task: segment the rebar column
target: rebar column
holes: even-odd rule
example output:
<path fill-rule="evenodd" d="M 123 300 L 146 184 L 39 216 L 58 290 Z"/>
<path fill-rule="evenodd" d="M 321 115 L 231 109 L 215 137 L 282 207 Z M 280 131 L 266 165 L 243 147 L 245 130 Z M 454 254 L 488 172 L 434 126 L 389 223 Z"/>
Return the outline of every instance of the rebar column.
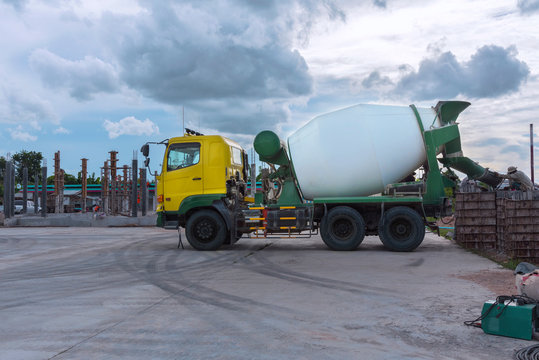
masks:
<path fill-rule="evenodd" d="M 107 214 L 109 213 L 109 170 L 108 161 L 105 161 L 104 164 L 102 179 L 102 211 Z"/>
<path fill-rule="evenodd" d="M 59 183 L 58 181 L 59 187 L 59 196 L 58 194 L 59 200 L 58 199 L 59 204 L 59 207 L 60 213 L 64 213 L 64 191 L 65 175 L 65 171 L 62 169 L 60 169 L 59 175 Z"/>
<path fill-rule="evenodd" d="M 41 215 L 42 217 L 46 217 L 47 209 L 47 169 L 46 162 L 45 160 L 42 169 L 42 174 L 41 201 Z"/>
<path fill-rule="evenodd" d="M 118 151 L 109 151 L 110 157 L 110 197 L 109 206 L 111 214 L 115 215 L 118 213 L 117 194 L 117 160 L 118 162 L 117 155 Z"/>
<path fill-rule="evenodd" d="M 140 186 L 141 197 L 140 195 L 141 201 L 141 210 L 142 216 L 146 216 L 147 210 L 147 193 L 146 172 L 146 168 L 141 168 L 140 171 L 140 180 L 141 188 Z"/>
<path fill-rule="evenodd" d="M 128 185 L 129 180 L 128 171 L 128 166 L 123 164 L 122 190 L 122 213 L 129 212 L 130 206 L 129 208 L 130 199 Z"/>
<path fill-rule="evenodd" d="M 137 159 L 133 159 L 132 162 L 132 185 L 131 189 L 132 193 L 132 210 L 131 208 L 132 217 L 137 217 L 138 208 L 137 199 L 137 175 L 138 175 L 136 170 L 138 167 L 138 163 Z"/>
<path fill-rule="evenodd" d="M 22 212 L 23 214 L 27 214 L 27 210 L 28 190 L 28 169 L 29 168 L 25 167 L 23 169 L 23 207 Z"/>

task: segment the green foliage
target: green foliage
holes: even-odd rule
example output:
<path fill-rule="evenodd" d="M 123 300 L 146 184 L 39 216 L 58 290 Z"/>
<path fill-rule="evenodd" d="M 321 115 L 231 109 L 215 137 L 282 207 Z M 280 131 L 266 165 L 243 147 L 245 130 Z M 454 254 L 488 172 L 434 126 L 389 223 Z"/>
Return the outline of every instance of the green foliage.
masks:
<path fill-rule="evenodd" d="M 74 185 L 81 184 L 81 179 L 80 177 L 76 177 L 73 175 L 66 173 L 64 175 L 64 185 Z M 47 177 L 47 184 L 49 185 L 53 185 L 54 183 L 54 175 L 50 175 L 52 176 Z"/>
<path fill-rule="evenodd" d="M 101 184 L 100 176 L 96 178 L 95 174 L 93 171 L 92 175 L 87 178 L 87 184 Z"/>
<path fill-rule="evenodd" d="M 92 176 L 87 176 L 87 185 L 94 184 L 100 184 L 100 177 L 97 177 L 96 179 L 95 172 L 94 172 L 90 175 Z M 82 184 L 82 173 L 80 170 L 77 175 L 77 184 Z"/>
<path fill-rule="evenodd" d="M 42 153 L 40 152 L 22 150 L 16 153 L 12 157 L 15 165 L 16 171 L 16 182 L 22 183 L 23 177 L 23 169 L 24 167 L 28 168 L 28 182 L 30 183 L 34 182 L 36 173 L 41 173 L 41 163 L 43 159 Z"/>
<path fill-rule="evenodd" d="M 74 176 L 70 174 L 65 173 L 64 176 L 64 184 L 67 185 L 71 185 L 80 184 L 82 183 L 78 181 L 77 177 Z"/>

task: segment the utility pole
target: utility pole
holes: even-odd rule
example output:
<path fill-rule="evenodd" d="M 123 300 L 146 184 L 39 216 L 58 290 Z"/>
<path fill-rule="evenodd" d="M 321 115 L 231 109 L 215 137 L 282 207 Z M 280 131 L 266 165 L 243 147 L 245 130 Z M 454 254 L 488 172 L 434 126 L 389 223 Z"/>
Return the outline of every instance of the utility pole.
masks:
<path fill-rule="evenodd" d="M 531 180 L 533 184 L 535 184 L 534 179 L 534 152 L 533 133 L 533 123 L 531 123 L 530 126 L 530 150 L 531 170 Z"/>

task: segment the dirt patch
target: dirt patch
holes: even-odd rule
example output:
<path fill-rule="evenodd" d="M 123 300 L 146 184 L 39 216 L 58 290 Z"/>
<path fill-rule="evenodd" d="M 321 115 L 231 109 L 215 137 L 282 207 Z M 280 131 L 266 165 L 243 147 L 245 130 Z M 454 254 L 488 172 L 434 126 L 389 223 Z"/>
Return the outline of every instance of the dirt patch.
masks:
<path fill-rule="evenodd" d="M 489 289 L 497 295 L 513 295 L 517 293 L 515 285 L 515 277 L 512 270 L 482 270 L 481 271 L 464 275 L 457 276 L 458 278 L 474 282 Z"/>

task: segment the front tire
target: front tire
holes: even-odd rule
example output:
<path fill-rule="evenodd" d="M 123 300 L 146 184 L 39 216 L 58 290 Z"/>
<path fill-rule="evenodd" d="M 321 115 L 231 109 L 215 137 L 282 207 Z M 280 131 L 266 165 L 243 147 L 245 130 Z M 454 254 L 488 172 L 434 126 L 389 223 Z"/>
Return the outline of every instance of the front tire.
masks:
<path fill-rule="evenodd" d="M 324 242 L 330 249 L 340 251 L 348 251 L 356 249 L 361 243 L 365 236 L 365 223 L 362 216 L 355 209 L 345 206 L 339 206 L 330 210 L 322 219 L 320 226 L 320 230 L 321 236 Z"/>
<path fill-rule="evenodd" d="M 199 210 L 199 211 L 190 216 L 186 224 L 185 231 L 188 242 L 194 248 L 198 250 L 217 250 L 225 241 L 228 232 L 225 223 L 219 214 L 211 210 Z"/>
<path fill-rule="evenodd" d="M 425 227 L 423 219 L 417 212 L 410 208 L 402 206 L 392 208 L 385 213 L 380 221 L 379 230 L 379 236 L 384 246 L 391 251 L 402 252 L 409 252 L 415 250 L 422 242 L 425 236 Z"/>

